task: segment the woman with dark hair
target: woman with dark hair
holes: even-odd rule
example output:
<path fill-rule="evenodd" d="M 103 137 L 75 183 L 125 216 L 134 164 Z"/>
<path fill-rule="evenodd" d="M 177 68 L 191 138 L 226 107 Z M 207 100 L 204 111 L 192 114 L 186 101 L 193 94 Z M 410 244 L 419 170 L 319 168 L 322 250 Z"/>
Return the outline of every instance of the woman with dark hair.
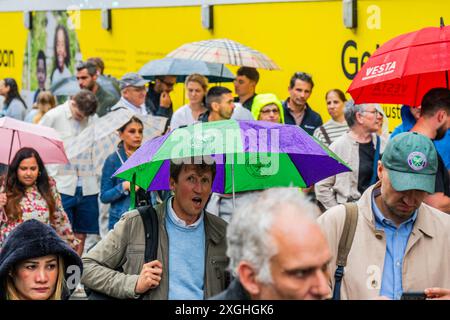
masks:
<path fill-rule="evenodd" d="M 128 212 L 130 205 L 130 182 L 116 177 L 111 177 L 114 173 L 141 145 L 143 137 L 143 122 L 138 118 L 133 116 L 129 121 L 118 130 L 121 141 L 118 145 L 117 150 L 108 157 L 105 161 L 102 172 L 100 199 L 102 203 L 109 203 L 111 204 L 109 212 L 109 229 L 112 230 L 116 222 L 118 222 L 123 213 Z M 139 189 L 141 193 L 145 191 L 140 189 Z"/>
<path fill-rule="evenodd" d="M 51 77 L 51 81 L 52 85 L 64 78 L 70 77 L 72 75 L 68 68 L 69 68 L 71 59 L 70 54 L 70 49 L 69 36 L 67 31 L 65 27 L 61 25 L 58 25 L 55 30 L 54 45 L 54 64 L 53 71 Z"/>
<path fill-rule="evenodd" d="M 344 93 L 338 89 L 332 89 L 327 92 L 325 96 L 327 107 L 328 112 L 331 117 L 331 119 L 327 122 L 315 130 L 314 135 L 316 138 L 328 146 L 338 138 L 347 132 L 349 128 L 344 116 L 344 111 L 345 103 L 347 100 Z"/>
<path fill-rule="evenodd" d="M 74 235 L 68 217 L 63 208 L 60 195 L 57 190 L 55 181 L 48 175 L 44 165 L 37 151 L 31 148 L 21 148 L 15 155 L 8 169 L 6 177 L 6 183 L 1 183 L 0 188 L 0 210 L 4 213 L 0 223 L 0 249 L 4 240 L 12 230 L 25 221 L 31 219 L 36 219 L 53 227 L 59 236 L 69 244 L 73 248 L 77 251 L 79 242 Z"/>
<path fill-rule="evenodd" d="M 24 222 L 12 231 L 6 240 L 0 254 L 0 300 L 65 300 L 69 298 L 70 292 L 74 290 L 81 277 L 83 266 L 80 258 L 56 233 L 50 226 L 33 219 Z"/>
<path fill-rule="evenodd" d="M 18 91 L 18 87 L 16 81 L 12 78 L 6 78 L 0 81 L 0 95 L 4 96 L 5 98 L 3 110 L 2 112 L 3 116 L 7 116 L 23 121 L 25 117 L 27 111 L 27 107 L 25 102 L 20 95 Z"/>

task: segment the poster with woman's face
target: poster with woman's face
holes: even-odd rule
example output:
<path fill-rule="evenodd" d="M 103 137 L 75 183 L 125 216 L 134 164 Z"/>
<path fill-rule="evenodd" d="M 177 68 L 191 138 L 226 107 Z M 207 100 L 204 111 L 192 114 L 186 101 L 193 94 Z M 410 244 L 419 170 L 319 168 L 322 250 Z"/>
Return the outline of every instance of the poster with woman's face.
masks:
<path fill-rule="evenodd" d="M 29 33 L 25 53 L 23 79 L 22 78 L 23 89 L 32 91 L 48 89 L 55 83 L 62 79 L 73 75 L 76 63 L 81 60 L 81 56 L 75 28 L 66 11 L 33 12 L 32 30 Z"/>

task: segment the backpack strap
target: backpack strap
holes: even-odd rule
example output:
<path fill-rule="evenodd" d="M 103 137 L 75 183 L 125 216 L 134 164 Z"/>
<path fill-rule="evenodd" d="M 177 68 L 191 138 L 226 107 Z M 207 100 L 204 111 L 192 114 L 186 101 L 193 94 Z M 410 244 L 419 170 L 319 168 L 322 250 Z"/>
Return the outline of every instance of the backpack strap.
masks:
<path fill-rule="evenodd" d="M 323 125 L 319 127 L 319 128 L 327 143 L 329 146 L 332 143 L 330 138 L 324 126 Z"/>
<path fill-rule="evenodd" d="M 158 237 L 158 232 L 159 228 L 158 219 L 156 212 L 152 205 L 146 205 L 148 206 L 138 207 L 137 209 L 142 219 L 144 225 L 145 235 L 145 245 L 144 262 L 146 263 L 157 259 Z"/>
<path fill-rule="evenodd" d="M 333 300 L 340 300 L 340 294 L 341 282 L 344 275 L 344 268 L 347 262 L 347 258 L 353 242 L 354 237 L 358 219 L 358 208 L 356 203 L 345 203 L 346 214 L 344 226 L 339 242 L 337 259 L 336 262 L 337 268 L 334 276 L 335 280 L 335 284 L 333 294 Z"/>
<path fill-rule="evenodd" d="M 148 205 L 149 206 L 138 207 L 137 209 L 142 219 L 144 225 L 145 235 L 145 242 L 144 263 L 146 263 L 157 259 L 158 237 L 158 220 L 156 212 L 152 206 Z M 112 297 L 105 294 L 91 289 L 85 286 L 85 290 L 88 298 L 88 300 L 119 300 L 116 298 Z M 121 267 L 116 270 L 122 272 L 123 272 Z M 141 295 L 139 299 L 142 299 L 144 295 Z"/>

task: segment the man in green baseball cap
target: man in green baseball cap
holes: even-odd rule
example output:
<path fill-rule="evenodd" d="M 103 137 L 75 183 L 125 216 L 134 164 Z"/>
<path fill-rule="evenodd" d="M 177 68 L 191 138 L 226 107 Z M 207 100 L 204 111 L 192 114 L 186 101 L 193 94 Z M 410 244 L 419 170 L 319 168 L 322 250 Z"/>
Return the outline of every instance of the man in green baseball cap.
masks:
<path fill-rule="evenodd" d="M 423 203 L 427 195 L 434 193 L 438 163 L 436 151 L 431 139 L 419 133 L 407 132 L 398 135 L 391 139 L 385 148 L 382 158 L 378 163 L 378 182 L 367 189 L 357 203 L 357 223 L 352 244 L 348 256 L 339 292 L 341 299 L 372 299 L 382 296 L 391 299 L 401 299 L 404 293 L 423 291 L 428 288 L 435 287 L 450 288 L 450 269 L 447 262 L 450 258 L 450 216 Z M 350 232 L 345 228 L 347 211 L 343 205 L 338 205 L 325 212 L 318 220 L 328 239 L 334 259 L 338 256 L 341 236 L 349 236 Z M 335 259 L 329 264 L 329 273 L 336 276 L 331 281 L 332 289 L 339 280 Z"/>
<path fill-rule="evenodd" d="M 389 178 L 393 188 L 397 191 L 418 190 L 424 191 L 430 193 L 434 193 L 437 168 L 437 154 L 431 140 L 423 135 L 416 133 L 399 135 L 393 143 L 388 144 L 385 150 L 381 161 L 384 168 L 388 173 Z"/>

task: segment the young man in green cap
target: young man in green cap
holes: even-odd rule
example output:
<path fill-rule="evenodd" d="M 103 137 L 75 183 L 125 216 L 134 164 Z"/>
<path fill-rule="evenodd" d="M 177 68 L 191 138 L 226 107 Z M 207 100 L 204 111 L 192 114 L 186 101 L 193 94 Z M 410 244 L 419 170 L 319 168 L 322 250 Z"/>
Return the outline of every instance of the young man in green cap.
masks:
<path fill-rule="evenodd" d="M 390 140 L 378 165 L 378 174 L 380 181 L 367 189 L 357 203 L 358 217 L 355 234 L 344 271 L 340 293 L 341 299 L 372 299 L 382 296 L 391 299 L 400 299 L 404 292 L 421 292 L 430 287 L 450 288 L 450 269 L 448 265 L 450 258 L 450 216 L 423 203 L 426 195 L 434 193 L 438 163 L 436 151 L 431 140 L 424 135 L 408 132 L 399 135 Z M 346 210 L 343 205 L 338 205 L 325 212 L 318 220 L 328 239 L 334 259 L 329 266 L 330 276 L 335 274 L 339 240 L 343 232 Z M 330 284 L 333 288 L 336 282 L 333 277 Z"/>

